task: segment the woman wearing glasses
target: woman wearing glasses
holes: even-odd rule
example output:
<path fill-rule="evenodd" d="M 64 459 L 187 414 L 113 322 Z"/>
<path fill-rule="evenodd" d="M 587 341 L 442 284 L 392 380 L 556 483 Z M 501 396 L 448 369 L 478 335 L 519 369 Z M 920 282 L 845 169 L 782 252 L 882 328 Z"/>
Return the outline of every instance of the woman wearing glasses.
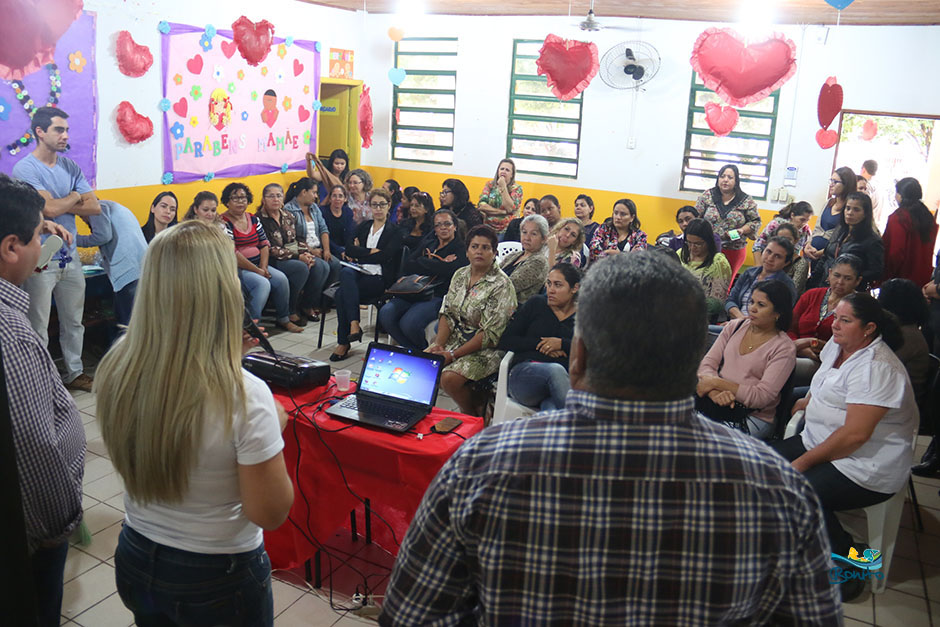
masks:
<path fill-rule="evenodd" d="M 226 209 L 222 216 L 226 230 L 234 242 L 239 278 L 249 297 L 246 304 L 253 319 L 259 319 L 269 295 L 273 295 L 277 326 L 291 332 L 300 333 L 303 329 L 291 321 L 289 304 L 290 290 L 287 276 L 277 268 L 269 267 L 270 245 L 259 219 L 245 211 L 254 198 L 250 190 L 244 183 L 237 182 L 228 184 L 223 190 L 221 200 Z"/>
<path fill-rule="evenodd" d="M 368 193 L 368 203 L 373 217 L 358 226 L 354 237 L 347 243 L 343 256 L 345 260 L 359 264 L 358 268 L 344 266 L 339 273 L 340 286 L 334 297 L 337 313 L 337 347 L 329 361 L 337 362 L 348 358 L 351 341 L 362 341 L 359 304 L 361 298 L 369 298 L 381 295 L 396 279 L 398 259 L 402 244 L 401 231 L 387 220 L 392 197 L 386 190 L 379 188 Z"/>
<path fill-rule="evenodd" d="M 405 264 L 402 274 L 415 274 L 435 277 L 439 283 L 428 300 L 417 301 L 399 297 L 394 298 L 381 308 L 378 318 L 381 325 L 400 345 L 415 350 L 424 350 L 427 346 L 425 330 L 430 323 L 437 320 L 444 297 L 448 290 L 454 271 L 468 264 L 464 243 L 456 236 L 457 219 L 452 211 L 444 209 L 433 214 L 434 235 L 425 238 L 422 246 L 411 253 Z"/>
<path fill-rule="evenodd" d="M 709 320 L 713 320 L 723 311 L 732 275 L 732 269 L 726 257 L 719 251 L 711 225 L 706 219 L 694 218 L 685 228 L 681 248 L 677 253 L 683 266 L 698 278 L 705 292 L 707 309 Z"/>

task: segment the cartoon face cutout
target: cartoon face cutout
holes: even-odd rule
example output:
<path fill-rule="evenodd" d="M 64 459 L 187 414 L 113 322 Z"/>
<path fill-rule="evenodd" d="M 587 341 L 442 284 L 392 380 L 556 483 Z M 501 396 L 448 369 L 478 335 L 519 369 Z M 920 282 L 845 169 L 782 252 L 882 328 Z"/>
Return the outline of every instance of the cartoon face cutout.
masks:
<path fill-rule="evenodd" d="M 210 124 L 220 131 L 231 122 L 232 103 L 226 91 L 221 88 L 216 88 L 212 93 L 208 103 L 208 107 Z"/>
<path fill-rule="evenodd" d="M 278 117 L 279 113 L 277 107 L 277 96 L 274 90 L 267 90 L 264 94 L 262 98 L 263 109 L 260 114 L 262 122 L 269 126 L 269 128 L 273 127 Z"/>

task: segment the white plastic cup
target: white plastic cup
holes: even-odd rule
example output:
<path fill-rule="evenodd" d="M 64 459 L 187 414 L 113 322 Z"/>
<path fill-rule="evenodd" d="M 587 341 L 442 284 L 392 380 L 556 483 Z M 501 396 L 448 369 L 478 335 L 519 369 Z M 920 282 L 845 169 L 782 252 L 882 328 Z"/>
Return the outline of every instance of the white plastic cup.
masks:
<path fill-rule="evenodd" d="M 351 374 L 350 370 L 342 369 L 344 370 L 338 370 L 334 372 L 334 376 L 338 391 L 347 391 L 350 387 L 350 378 Z"/>

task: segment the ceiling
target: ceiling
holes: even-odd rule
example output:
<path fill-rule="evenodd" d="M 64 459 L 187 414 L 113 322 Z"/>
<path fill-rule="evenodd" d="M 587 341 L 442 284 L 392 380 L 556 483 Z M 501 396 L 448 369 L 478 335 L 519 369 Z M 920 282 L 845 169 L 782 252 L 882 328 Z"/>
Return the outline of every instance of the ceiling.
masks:
<path fill-rule="evenodd" d="M 715 22 L 738 22 L 744 1 L 771 5 L 773 0 L 692 0 L 653 2 L 646 0 L 596 0 L 594 11 L 603 24 L 603 17 L 635 17 Z M 568 16 L 570 7 L 571 16 L 585 16 L 591 4 L 588 0 L 534 0 L 515 0 L 510 3 L 499 0 L 425 0 L 424 4 L 428 13 L 459 15 L 515 15 Z M 931 25 L 940 24 L 940 2 L 933 0 L 856 0 L 842 12 L 840 23 L 859 25 Z M 773 21 L 778 24 L 835 24 L 839 12 L 823 0 L 777 0 L 776 17 Z M 365 7 L 369 13 L 395 13 L 402 0 L 301 0 L 331 7 L 358 11 Z"/>

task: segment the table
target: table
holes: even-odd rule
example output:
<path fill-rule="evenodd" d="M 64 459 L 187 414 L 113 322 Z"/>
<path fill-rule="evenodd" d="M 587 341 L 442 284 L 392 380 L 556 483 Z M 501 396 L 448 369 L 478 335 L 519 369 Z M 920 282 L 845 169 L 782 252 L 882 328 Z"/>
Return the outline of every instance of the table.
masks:
<path fill-rule="evenodd" d="M 413 432 L 398 434 L 333 418 L 321 411 L 314 414 L 315 406 L 306 407 L 304 417 L 295 408 L 327 396 L 327 385 L 305 391 L 294 391 L 293 397 L 285 390 L 273 388 L 274 396 L 287 410 L 290 418 L 284 432 L 284 456 L 294 484 L 295 498 L 288 520 L 276 530 L 265 533 L 265 545 L 274 568 L 293 568 L 310 562 L 319 547 L 310 541 L 325 542 L 345 524 L 351 526 L 355 535 L 355 518 L 366 521 L 367 542 L 373 540 L 382 547 L 395 554 L 429 484 L 444 463 L 465 440 L 460 437 L 469 438 L 483 429 L 483 419 L 436 408 L 413 428 Z M 430 434 L 430 426 L 450 415 L 464 422 L 450 434 Z M 350 490 L 368 502 L 372 513 L 372 529 L 368 529 L 368 509 Z M 330 394 L 337 394 L 335 386 L 330 386 Z"/>

